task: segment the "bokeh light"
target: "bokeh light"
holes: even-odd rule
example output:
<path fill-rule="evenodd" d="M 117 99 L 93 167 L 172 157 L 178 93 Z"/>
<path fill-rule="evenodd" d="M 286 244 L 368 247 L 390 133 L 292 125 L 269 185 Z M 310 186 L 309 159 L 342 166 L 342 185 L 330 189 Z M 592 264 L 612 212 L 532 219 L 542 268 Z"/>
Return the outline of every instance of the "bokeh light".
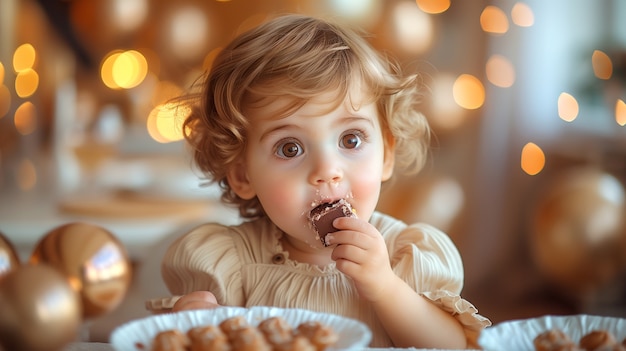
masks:
<path fill-rule="evenodd" d="M 499 55 L 492 55 L 488 60 L 486 66 L 486 72 L 487 78 L 490 82 L 496 86 L 506 88 L 511 87 L 514 83 L 516 78 L 515 69 L 513 65 L 510 60 L 503 56 Z"/>
<path fill-rule="evenodd" d="M 467 74 L 462 74 L 455 80 L 453 87 L 453 94 L 455 102 L 460 106 L 466 109 L 478 109 L 484 104 L 485 98 L 485 89 L 481 81 L 474 76 Z"/>
<path fill-rule="evenodd" d="M 597 78 L 607 80 L 611 78 L 613 71 L 613 65 L 611 60 L 609 56 L 605 52 L 598 50 L 594 50 L 592 57 L 592 65 L 594 74 Z"/>
<path fill-rule="evenodd" d="M 442 13 L 448 10 L 450 6 L 450 0 L 415 0 L 419 8 L 426 13 L 433 14 L 437 14 Z"/>
<path fill-rule="evenodd" d="M 459 214 L 465 205 L 466 201 L 464 190 L 459 182 L 451 177 L 441 177 L 440 179 L 433 181 L 427 194 L 426 200 L 419 217 L 427 219 L 431 223 L 439 228 L 449 227 L 451 223 Z"/>
<path fill-rule="evenodd" d="M 147 122 L 147 127 L 149 135 L 156 141 L 162 143 L 167 143 L 181 140 L 183 139 L 182 126 L 185 119 L 191 111 L 190 107 L 176 103 L 166 103 L 156 106 L 150 113 Z"/>
<path fill-rule="evenodd" d="M 119 87 L 126 89 L 132 88 L 140 84 L 144 80 L 148 70 L 147 66 L 147 62 L 143 55 L 137 51 L 133 50 L 129 50 L 121 53 L 115 60 L 112 67 L 112 78 Z"/>
<path fill-rule="evenodd" d="M 15 113 L 14 119 L 14 123 L 17 130 L 21 135 L 28 135 L 34 132 L 37 126 L 37 113 L 36 108 L 32 102 L 28 101 L 21 104 L 17 109 Z"/>
<path fill-rule="evenodd" d="M 503 10 L 495 6 L 490 5 L 485 7 L 480 16 L 480 21 L 481 27 L 485 32 L 495 34 L 503 34 L 507 32 L 509 28 L 509 23 L 506 15 Z"/>
<path fill-rule="evenodd" d="M 4 65 L 0 61 L 0 118 L 4 117 L 9 111 L 11 104 L 11 95 L 8 87 L 4 85 L 5 70 Z"/>
<path fill-rule="evenodd" d="M 101 66 L 101 79 L 106 86 L 112 89 L 130 89 L 140 84 L 146 77 L 148 70 L 148 64 L 146 58 L 139 52 L 135 50 L 127 51 L 114 51 L 109 53 L 105 58 Z"/>
<path fill-rule="evenodd" d="M 618 99 L 616 103 L 615 110 L 615 119 L 617 123 L 621 126 L 625 126 L 626 124 L 626 104 L 623 100 L 619 99 Z"/>
<path fill-rule="evenodd" d="M 432 43 L 434 34 L 432 19 L 411 2 L 397 2 L 393 8 L 392 17 L 390 21 L 393 25 L 393 32 L 394 38 L 400 49 L 410 54 L 419 54 L 424 52 L 429 48 Z"/>
<path fill-rule="evenodd" d="M 209 22 L 205 12 L 194 6 L 182 6 L 174 11 L 171 15 L 169 23 L 166 27 L 168 48 L 173 55 L 180 59 L 187 60 L 193 60 L 203 56 L 206 52 L 207 45 L 209 41 Z"/>
<path fill-rule="evenodd" d="M 109 8 L 112 13 L 112 25 L 118 29 L 124 31 L 131 31 L 137 29 L 146 19 L 149 11 L 148 0 L 114 0 L 110 1 Z"/>
<path fill-rule="evenodd" d="M 462 124 L 465 114 L 465 110 L 456 103 L 453 94 L 453 88 L 456 77 L 448 73 L 440 73 L 434 77 L 431 85 L 432 97 L 431 101 L 432 105 L 432 111 L 428 115 L 431 124 L 436 128 L 441 128 L 449 130 L 456 128 Z"/>
<path fill-rule="evenodd" d="M 558 100 L 558 114 L 561 119 L 565 121 L 570 122 L 574 121 L 577 117 L 579 112 L 579 106 L 577 101 L 571 94 L 563 92 L 559 95 Z"/>
<path fill-rule="evenodd" d="M 36 186 L 37 182 L 37 173 L 36 168 L 32 161 L 27 159 L 23 159 L 19 164 L 16 170 L 15 175 L 16 181 L 19 188 L 23 191 L 27 191 L 31 190 Z"/>
<path fill-rule="evenodd" d="M 15 92 L 19 97 L 24 98 L 31 96 L 37 91 L 39 84 L 39 76 L 35 70 L 29 68 L 18 72 L 15 81 Z"/>
<path fill-rule="evenodd" d="M 534 14 L 531 8 L 526 4 L 522 2 L 518 2 L 514 4 L 514 5 L 511 11 L 511 16 L 512 22 L 518 26 L 523 27 L 531 27 L 534 23 Z"/>
<path fill-rule="evenodd" d="M 33 68 L 36 60 L 36 52 L 34 47 L 31 44 L 27 43 L 19 46 L 15 51 L 13 57 L 13 67 L 16 72 L 21 72 L 25 70 Z"/>
<path fill-rule="evenodd" d="M 545 165 L 545 155 L 542 149 L 537 145 L 529 141 L 523 148 L 521 154 L 521 167 L 523 171 L 530 175 L 536 175 L 542 171 Z"/>
<path fill-rule="evenodd" d="M 328 4 L 331 12 L 336 15 L 348 20 L 353 23 L 358 23 L 365 26 L 376 22 L 379 16 L 383 12 L 382 8 L 383 2 L 376 0 L 330 0 Z"/>
<path fill-rule="evenodd" d="M 106 86 L 112 89 L 120 89 L 120 88 L 115 81 L 113 77 L 113 68 L 115 61 L 119 56 L 122 52 L 121 50 L 117 50 L 107 54 L 103 60 L 101 66 L 100 74 L 103 82 Z"/>
<path fill-rule="evenodd" d="M 8 114 L 11 104 L 11 95 L 7 86 L 0 84 L 0 118 L 2 118 L 6 115 Z"/>

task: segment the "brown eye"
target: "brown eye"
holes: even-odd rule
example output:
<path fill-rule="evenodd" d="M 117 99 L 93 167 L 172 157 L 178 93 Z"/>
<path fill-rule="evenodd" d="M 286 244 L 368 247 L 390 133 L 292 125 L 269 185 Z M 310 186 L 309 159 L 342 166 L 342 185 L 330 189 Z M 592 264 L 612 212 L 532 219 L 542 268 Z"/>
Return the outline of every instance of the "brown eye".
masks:
<path fill-rule="evenodd" d="M 303 151 L 301 147 L 298 143 L 290 141 L 291 142 L 286 142 L 280 145 L 277 150 L 277 153 L 280 157 L 285 158 L 292 158 L 300 155 Z"/>
<path fill-rule="evenodd" d="M 340 142 L 340 146 L 347 149 L 354 149 L 358 147 L 361 143 L 361 139 L 358 135 L 353 133 L 349 133 L 342 136 Z"/>

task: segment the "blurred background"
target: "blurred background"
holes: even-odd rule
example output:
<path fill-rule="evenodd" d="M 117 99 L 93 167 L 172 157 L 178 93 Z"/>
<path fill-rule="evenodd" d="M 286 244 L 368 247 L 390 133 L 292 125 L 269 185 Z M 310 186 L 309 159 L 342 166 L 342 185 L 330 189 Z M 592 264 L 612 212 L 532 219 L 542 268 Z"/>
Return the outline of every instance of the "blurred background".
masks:
<path fill-rule="evenodd" d="M 90 323 L 90 339 L 107 341 L 109 330 L 125 320 L 145 315 L 143 299 L 167 294 L 157 276 L 160 256 L 170 240 L 198 223 L 216 220 L 229 224 L 239 222 L 235 212 L 219 205 L 216 188 L 200 187 L 180 132 L 181 119 L 167 106 L 166 101 L 186 90 L 211 64 L 213 57 L 233 36 L 275 14 L 290 12 L 335 17 L 365 29 L 373 46 L 397 59 L 407 72 L 420 72 L 424 86 L 423 109 L 435 133 L 430 160 L 418 176 L 399 176 L 384 188 L 380 209 L 408 222 L 423 221 L 447 231 L 461 252 L 467 273 L 463 295 L 493 322 L 551 314 L 584 313 L 626 317 L 626 2 L 618 0 L 485 1 L 437 0 L 1 0 L 0 5 L 0 230 L 15 246 L 21 258 L 27 260 L 36 242 L 52 229 L 66 222 L 83 221 L 97 224 L 113 232 L 127 248 L 136 268 L 132 288 L 121 308 Z"/>

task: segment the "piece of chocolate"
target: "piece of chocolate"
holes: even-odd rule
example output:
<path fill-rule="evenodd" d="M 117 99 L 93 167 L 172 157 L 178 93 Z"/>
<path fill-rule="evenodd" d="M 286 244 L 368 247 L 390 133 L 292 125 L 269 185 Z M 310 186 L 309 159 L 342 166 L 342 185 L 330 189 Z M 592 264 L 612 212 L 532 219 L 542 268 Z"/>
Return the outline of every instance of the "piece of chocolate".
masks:
<path fill-rule="evenodd" d="M 328 246 L 325 241 L 326 234 L 338 231 L 333 225 L 333 221 L 337 218 L 342 217 L 354 217 L 355 215 L 350 204 L 345 199 L 341 199 L 332 203 L 325 203 L 318 206 L 310 212 L 310 217 L 311 223 L 319 238 L 324 245 L 324 246 Z"/>

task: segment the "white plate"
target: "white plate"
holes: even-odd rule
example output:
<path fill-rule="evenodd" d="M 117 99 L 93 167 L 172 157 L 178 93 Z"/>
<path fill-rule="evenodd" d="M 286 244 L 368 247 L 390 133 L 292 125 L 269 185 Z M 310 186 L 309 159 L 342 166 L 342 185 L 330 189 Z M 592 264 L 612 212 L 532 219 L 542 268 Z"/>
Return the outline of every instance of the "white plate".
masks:
<path fill-rule="evenodd" d="M 572 341 L 578 343 L 581 337 L 594 330 L 605 330 L 611 332 L 620 343 L 626 336 L 626 319 L 613 317 L 605 317 L 588 315 L 580 314 L 582 315 L 562 316 L 547 316 L 536 318 L 503 322 L 491 327 L 485 328 L 481 333 L 478 340 L 479 345 L 486 351 L 500 351 L 504 350 L 515 351 L 535 351 L 533 341 L 537 335 L 545 331 L 556 328 L 560 329 L 568 335 Z"/>
<path fill-rule="evenodd" d="M 196 310 L 156 315 L 129 322 L 118 327 L 111 334 L 110 341 L 116 351 L 141 351 L 150 350 L 152 340 L 159 331 L 174 329 L 178 329 L 184 332 L 193 327 L 204 325 L 216 325 L 227 318 L 244 315 L 251 325 L 256 326 L 263 320 L 273 316 L 281 316 L 294 328 L 304 321 L 318 321 L 332 328 L 340 336 L 337 344 L 331 350 L 363 349 L 369 345 L 372 335 L 368 327 L 359 321 L 331 314 L 321 313 L 300 309 L 286 309 L 270 307 L 253 307 L 249 308 L 233 307 L 222 307 L 211 310 Z"/>

